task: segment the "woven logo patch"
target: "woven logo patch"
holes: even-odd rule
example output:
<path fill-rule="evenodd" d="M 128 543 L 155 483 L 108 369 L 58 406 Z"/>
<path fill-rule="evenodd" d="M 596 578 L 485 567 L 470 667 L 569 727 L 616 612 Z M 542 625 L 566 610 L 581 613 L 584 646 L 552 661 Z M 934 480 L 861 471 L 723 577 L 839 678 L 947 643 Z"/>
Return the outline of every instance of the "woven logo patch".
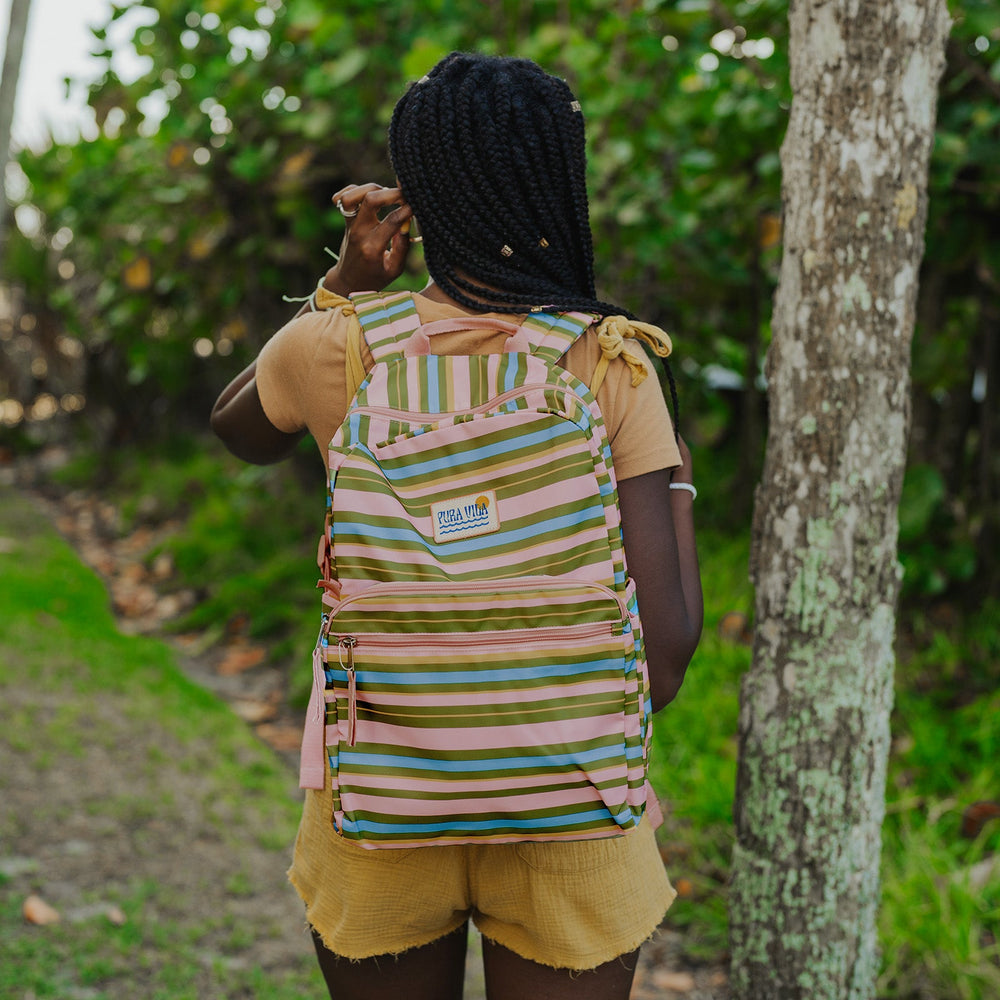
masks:
<path fill-rule="evenodd" d="M 440 542 L 469 538 L 497 531 L 500 526 L 495 491 L 484 491 L 437 503 L 431 505 L 431 514 L 435 541 Z"/>

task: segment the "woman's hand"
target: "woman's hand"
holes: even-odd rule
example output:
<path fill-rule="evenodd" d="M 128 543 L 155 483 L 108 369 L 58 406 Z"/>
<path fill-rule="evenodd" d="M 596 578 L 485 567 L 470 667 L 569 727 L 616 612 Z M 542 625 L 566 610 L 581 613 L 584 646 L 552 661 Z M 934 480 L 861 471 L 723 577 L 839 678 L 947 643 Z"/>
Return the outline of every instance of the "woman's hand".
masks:
<path fill-rule="evenodd" d="M 333 199 L 345 216 L 346 228 L 338 263 L 328 271 L 324 285 L 331 291 L 345 296 L 352 292 L 367 291 L 380 291 L 398 277 L 404 269 L 410 246 L 408 234 L 412 210 L 405 202 L 399 187 L 388 188 L 374 183 L 348 185 L 334 194 Z M 388 209 L 392 209 L 380 219 L 378 215 Z"/>

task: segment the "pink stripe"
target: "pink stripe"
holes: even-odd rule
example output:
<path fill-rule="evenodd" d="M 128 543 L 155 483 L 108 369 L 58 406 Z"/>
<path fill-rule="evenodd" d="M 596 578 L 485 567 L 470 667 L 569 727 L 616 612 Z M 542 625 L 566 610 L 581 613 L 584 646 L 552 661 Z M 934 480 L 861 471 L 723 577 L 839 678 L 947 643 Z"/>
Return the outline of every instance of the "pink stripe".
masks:
<path fill-rule="evenodd" d="M 621 678 L 599 682 L 592 682 L 538 689 L 534 687 L 528 691 L 503 689 L 484 692 L 473 691 L 453 693 L 437 692 L 426 694 L 365 691 L 359 691 L 361 703 L 368 706 L 388 705 L 394 707 L 460 706 L 465 705 L 515 704 L 529 700 L 534 703 L 548 700 L 606 694 L 613 697 L 622 697 Z"/>
<path fill-rule="evenodd" d="M 450 382 L 453 392 L 453 407 L 457 410 L 465 410 L 471 408 L 471 373 L 469 364 L 452 363 L 449 374 Z"/>
<path fill-rule="evenodd" d="M 523 494 L 506 498 L 499 504 L 501 518 L 512 519 L 528 517 L 549 506 L 551 502 L 553 488 L 551 484 Z M 596 483 L 592 478 L 577 477 L 558 486 L 560 504 L 565 504 L 593 498 L 596 504 L 600 504 L 601 500 Z"/>
<path fill-rule="evenodd" d="M 404 439 L 377 449 L 379 456 L 391 458 L 400 455 L 416 460 L 426 452 L 452 444 L 465 448 L 474 447 L 480 438 L 493 434 L 495 425 L 485 418 L 441 426 L 431 434 Z M 534 452 L 521 464 L 510 464 L 504 468 L 515 472 L 545 464 L 553 454 L 577 455 L 580 451 L 578 442 L 552 443 L 547 449 Z M 530 430 L 530 425 L 539 421 L 540 415 L 529 410 L 504 415 L 504 427 L 526 425 Z M 407 383 L 410 393 L 417 393 L 419 383 Z M 458 406 L 456 412 L 469 411 L 469 406 Z M 370 438 L 373 443 L 379 439 L 372 433 Z M 369 400 L 371 406 L 385 405 Z M 412 395 L 413 400 L 419 399 L 418 395 Z M 593 479 L 588 471 L 587 478 Z M 596 451 L 592 446 L 591 453 Z"/>
<path fill-rule="evenodd" d="M 428 497 L 439 499 L 443 490 L 457 494 L 483 488 L 483 470 L 472 470 L 464 476 L 449 476 L 442 482 L 443 477 L 406 484 L 398 484 L 393 487 L 396 494 L 405 499 L 424 499 Z M 558 448 L 549 449 L 542 453 L 536 454 L 530 462 L 512 463 L 503 467 L 498 463 L 495 467 L 494 477 L 518 482 L 537 470 L 546 469 L 576 455 L 579 451 L 570 443 Z M 406 440 L 396 444 L 371 449 L 381 462 L 403 457 L 416 459 L 416 454 Z M 346 510 L 356 509 L 340 501 L 340 495 L 348 489 L 338 483 L 334 506 Z M 589 475 L 577 477 L 590 486 L 593 493 L 595 478 Z M 344 460 L 344 453 L 332 452 L 339 457 L 339 464 L 331 464 L 331 468 L 340 468 Z M 378 434 L 386 435 L 386 427 L 380 427 L 372 433 L 372 439 L 377 439 Z M 549 506 L 551 501 L 547 497 L 543 507 Z M 470 438 L 470 446 L 476 440 Z"/>
<path fill-rule="evenodd" d="M 399 633 L 397 642 L 384 642 L 381 637 L 361 636 L 355 651 L 355 659 L 358 670 L 363 672 L 368 664 L 374 664 L 374 670 L 397 670 L 399 664 L 412 666 L 422 672 L 435 669 L 438 664 L 460 661 L 470 665 L 477 664 L 484 667 L 506 666 L 515 658 L 526 655 L 539 655 L 562 659 L 572 658 L 575 654 L 592 655 L 600 648 L 623 656 L 632 644 L 630 636 L 608 637 L 596 647 L 594 637 L 560 640 L 558 627 L 551 630 L 551 635 L 534 636 L 533 631 L 526 636 L 524 630 L 510 630 L 510 637 L 493 633 L 471 633 L 467 644 L 434 643 L 434 635 L 429 633 Z M 638 690 L 638 679 L 619 677 L 607 683 L 620 686 L 614 691 L 626 698 L 634 697 Z M 566 689 L 556 682 L 550 687 L 531 689 L 530 697 L 537 698 L 559 695 Z M 326 662 L 336 668 L 340 659 L 336 646 L 332 644 L 327 650 Z M 487 635 L 488 640 L 478 644 L 475 639 Z M 442 673 L 440 679 L 442 683 L 448 678 Z M 359 696 L 368 697 L 363 689 Z"/>
<path fill-rule="evenodd" d="M 458 751 L 472 747 L 479 750 L 519 747 L 552 747 L 621 734 L 621 712 L 581 720 L 575 719 L 505 726 L 440 729 L 425 729 L 391 725 L 365 720 L 360 721 L 358 727 L 358 742 L 369 742 L 405 748 Z"/>
<path fill-rule="evenodd" d="M 486 792 L 491 788 L 498 785 L 508 786 L 513 783 L 510 775 L 496 778 L 464 779 L 448 778 L 437 779 L 407 776 L 406 787 L 409 791 L 438 794 L 442 791 L 468 793 L 473 796 Z M 577 783 L 583 776 L 582 770 L 562 775 L 518 775 L 517 786 L 522 788 Z M 349 782 L 359 789 L 385 789 L 396 792 L 401 782 L 397 775 L 350 775 Z M 621 764 L 588 772 L 590 779 L 596 783 L 607 781 L 625 781 L 625 776 Z"/>
<path fill-rule="evenodd" d="M 447 606 L 451 600 L 460 600 L 462 610 L 491 610 L 509 607 L 529 610 L 537 608 L 568 608 L 588 602 L 605 595 L 589 590 L 579 593 L 571 593 L 561 589 L 546 589 L 546 584 L 553 584 L 559 578 L 543 577 L 523 578 L 525 590 L 520 592 L 490 593 L 488 582 L 482 586 L 484 595 L 481 599 L 470 593 L 463 593 L 456 587 L 456 594 L 443 598 L 440 594 L 436 601 L 429 597 L 420 598 L 419 586 L 413 586 L 412 594 L 406 594 L 406 609 L 412 611 L 438 611 Z M 400 598 L 398 594 L 382 596 L 373 595 L 365 600 L 365 605 L 374 613 L 386 610 L 397 610 Z M 359 596 L 371 588 L 371 581 L 344 581 L 341 600 Z M 581 592 L 589 581 L 575 577 L 573 582 L 580 582 Z M 533 596 L 528 595 L 533 593 L 528 587 L 535 587 Z M 333 602 L 338 609 L 341 602 Z"/>
<path fill-rule="evenodd" d="M 399 551 L 391 548 L 337 541 L 336 554 L 338 560 L 348 564 L 352 559 L 381 561 L 392 566 L 397 566 L 400 560 Z M 495 569 L 502 569 L 510 565 L 511 553 L 501 553 L 490 557 L 446 562 L 447 571 L 454 579 L 463 575 L 481 575 Z M 556 556 L 564 552 L 567 545 L 567 539 L 559 538 L 533 546 L 520 549 L 518 555 L 520 561 L 527 562 L 535 560 L 547 561 L 547 557 Z M 573 535 L 573 544 L 593 543 L 596 550 L 600 541 L 607 539 L 607 529 L 603 525 Z M 590 564 L 587 569 L 595 578 L 605 583 L 614 577 L 613 564 L 610 558 L 604 558 L 598 563 Z M 431 552 L 408 551 L 406 555 L 407 565 L 413 567 L 438 565 Z"/>

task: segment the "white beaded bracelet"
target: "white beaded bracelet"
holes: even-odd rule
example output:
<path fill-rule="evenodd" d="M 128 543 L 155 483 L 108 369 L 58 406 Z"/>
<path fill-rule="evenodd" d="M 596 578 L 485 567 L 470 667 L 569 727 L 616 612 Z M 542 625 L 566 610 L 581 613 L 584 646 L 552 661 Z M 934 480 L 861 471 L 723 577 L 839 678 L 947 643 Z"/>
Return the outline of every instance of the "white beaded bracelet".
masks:
<path fill-rule="evenodd" d="M 685 482 L 673 482 L 668 485 L 671 490 L 683 490 L 689 492 L 694 500 L 697 496 L 697 491 L 693 484 Z"/>

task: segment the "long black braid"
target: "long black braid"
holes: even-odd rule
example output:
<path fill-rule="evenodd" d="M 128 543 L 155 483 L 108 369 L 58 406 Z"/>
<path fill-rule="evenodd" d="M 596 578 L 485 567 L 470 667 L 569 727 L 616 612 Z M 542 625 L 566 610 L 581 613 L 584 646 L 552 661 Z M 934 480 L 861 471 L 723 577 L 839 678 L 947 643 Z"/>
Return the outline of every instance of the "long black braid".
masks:
<path fill-rule="evenodd" d="M 427 268 L 435 283 L 451 298 L 473 311 L 526 312 L 542 309 L 635 317 L 630 311 L 596 298 L 592 237 L 587 193 L 584 117 L 568 85 L 529 60 L 454 52 L 436 65 L 422 80 L 411 86 L 396 104 L 389 129 L 389 153 L 396 176 L 420 226 Z M 665 366 L 676 425 L 678 397 L 669 365 Z"/>

